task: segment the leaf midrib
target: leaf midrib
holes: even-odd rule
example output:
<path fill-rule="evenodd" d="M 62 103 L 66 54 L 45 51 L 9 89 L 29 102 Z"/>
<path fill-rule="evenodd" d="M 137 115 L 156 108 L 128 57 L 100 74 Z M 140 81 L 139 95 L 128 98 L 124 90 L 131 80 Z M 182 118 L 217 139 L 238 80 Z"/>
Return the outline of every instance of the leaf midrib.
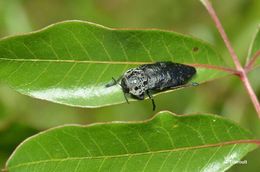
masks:
<path fill-rule="evenodd" d="M 157 61 L 152 61 L 148 62 L 144 61 L 106 61 L 100 60 L 102 61 L 86 60 L 71 60 L 65 59 L 67 60 L 51 59 L 16 59 L 0 58 L 0 60 L 8 61 L 27 62 L 42 62 L 61 63 L 68 63 L 87 64 L 106 64 L 125 65 L 135 65 L 152 64 L 156 62 Z M 232 69 L 233 68 L 218 66 L 214 65 L 202 64 L 196 64 L 182 63 L 184 64 L 192 66 L 201 68 L 212 69 L 229 73 L 236 73 L 236 70 Z"/>
<path fill-rule="evenodd" d="M 64 59 L 66 60 L 50 59 L 12 59 L 4 58 L 0 58 L 0 60 L 9 61 L 27 62 L 48 62 L 65 63 L 84 63 L 101 64 L 131 64 L 135 65 L 146 64 L 150 64 L 155 62 L 156 61 L 145 62 L 137 61 L 139 62 L 133 61 L 106 61 L 100 60 L 102 61 L 88 60 L 72 60 Z"/>
<path fill-rule="evenodd" d="M 105 159 L 112 158 L 117 158 L 131 156 L 136 156 L 154 154 L 159 153 L 174 152 L 188 150 L 198 149 L 214 147 L 220 146 L 220 147 L 228 145 L 232 145 L 232 144 L 236 145 L 241 144 L 257 144 L 253 142 L 255 141 L 253 140 L 232 140 L 234 141 L 230 141 L 212 144 L 201 145 L 186 147 L 178 148 L 163 150 L 151 151 L 134 153 L 128 154 L 130 153 L 115 155 L 102 156 L 88 157 L 71 157 L 56 159 L 52 159 L 42 160 L 30 162 L 22 163 L 14 166 L 10 166 L 7 168 L 11 169 L 18 168 L 23 166 L 32 165 L 43 163 L 52 162 L 57 162 L 61 161 L 74 160 L 93 159 L 102 159 L 107 158 Z M 256 142 L 260 142 L 260 139 L 259 141 Z"/>
<path fill-rule="evenodd" d="M 52 51 L 57 58 L 58 59 L 49 59 L 47 58 L 43 59 L 39 59 L 35 58 L 31 59 L 25 58 L 27 59 L 15 58 L 0 58 L 0 60 L 13 61 L 33 62 L 52 62 L 69 63 L 77 63 L 102 64 L 131 64 L 135 65 L 146 64 L 150 64 L 155 62 L 157 61 L 153 60 L 150 54 L 150 52 L 147 53 L 149 57 L 150 56 L 151 61 L 147 62 L 135 61 L 113 61 L 108 53 L 108 56 L 110 60 L 108 61 L 101 60 L 101 61 L 96 60 L 92 60 L 92 58 L 88 58 L 91 60 L 74 60 L 62 59 L 61 61 L 59 57 L 54 50 L 52 50 Z M 201 64 L 198 66 L 205 66 L 205 68 L 214 68 L 218 70 L 220 66 L 213 65 L 209 64 Z M 182 63 L 184 64 L 193 66 L 192 64 L 186 63 Z M 104 51 L 108 52 L 107 51 L 106 48 L 104 46 Z M 196 67 L 197 66 L 199 65 L 195 63 Z M 49 47 L 53 48 L 52 46 Z M 144 47 L 146 50 L 145 46 Z M 171 61 L 170 59 L 169 61 Z M 30 52 L 31 54 L 31 51 Z M 207 57 L 208 59 L 208 56 Z"/>

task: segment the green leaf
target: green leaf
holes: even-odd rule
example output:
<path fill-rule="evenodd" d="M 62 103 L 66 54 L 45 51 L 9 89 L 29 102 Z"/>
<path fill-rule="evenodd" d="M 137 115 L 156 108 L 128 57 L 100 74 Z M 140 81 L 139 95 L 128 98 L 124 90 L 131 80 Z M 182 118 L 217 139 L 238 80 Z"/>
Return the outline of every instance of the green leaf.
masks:
<path fill-rule="evenodd" d="M 155 171 L 223 171 L 227 169 L 243 157 L 247 153 L 256 148 L 256 144 L 250 143 L 251 135 L 246 131 L 235 124 L 218 116 L 200 114 L 196 115 L 177 116 L 167 112 L 161 112 L 152 119 L 144 122 L 129 123 L 125 122 L 118 122 L 85 126 L 73 125 L 75 126 L 63 126 L 46 131 L 32 137 L 23 142 L 14 152 L 8 161 L 6 167 L 8 171 L 13 172 L 17 171 L 21 172 L 24 171 L 29 172 L 37 169 L 38 172 L 43 171 L 89 171 L 93 172 L 98 171 L 146 171 L 150 172 Z"/>
<path fill-rule="evenodd" d="M 127 69 L 135 67 L 141 64 L 159 61 L 172 61 L 197 66 L 198 75 L 194 80 L 196 82 L 204 82 L 227 75 L 228 74 L 220 70 L 216 70 L 213 66 L 224 66 L 225 64 L 218 54 L 206 43 L 191 37 L 167 31 L 153 30 L 120 30 L 108 28 L 95 24 L 77 21 L 69 21 L 55 24 L 37 32 L 8 38 L 0 40 L 0 80 L 7 82 L 11 87 L 24 94 L 34 97 L 68 105 L 84 107 L 97 107 L 125 102 L 120 86 L 116 86 L 105 88 L 105 84 L 110 82 L 112 77 L 116 78 L 123 74 Z"/>
<path fill-rule="evenodd" d="M 257 51 L 260 51 L 260 24 L 258 28 L 258 29 L 255 35 L 253 42 L 251 43 L 251 47 L 250 47 L 247 59 L 247 61 L 252 60 L 253 57 Z M 258 56 L 255 62 L 254 61 L 253 67 L 259 67 L 260 65 L 260 59 Z"/>

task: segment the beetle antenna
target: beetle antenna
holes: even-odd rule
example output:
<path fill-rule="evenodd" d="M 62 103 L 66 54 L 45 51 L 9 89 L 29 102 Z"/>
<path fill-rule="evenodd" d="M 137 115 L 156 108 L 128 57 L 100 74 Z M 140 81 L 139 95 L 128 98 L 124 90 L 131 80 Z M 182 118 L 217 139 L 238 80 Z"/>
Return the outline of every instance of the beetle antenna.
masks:
<path fill-rule="evenodd" d="M 112 76 L 112 80 L 115 82 L 113 83 L 117 83 L 116 79 L 113 77 Z"/>
<path fill-rule="evenodd" d="M 152 96 L 152 94 L 151 96 L 148 90 L 147 89 L 147 94 L 149 98 L 150 100 L 151 98 L 153 109 L 154 112 L 156 108 L 155 102 Z"/>
<path fill-rule="evenodd" d="M 116 80 L 113 76 L 112 79 L 112 81 L 104 86 L 109 87 L 116 85 L 118 85 L 122 88 L 121 84 L 119 83 L 122 78 L 122 76 L 121 76 L 117 79 Z M 129 104 L 129 101 L 128 100 L 125 92 L 122 93 L 124 93 L 124 97 L 127 103 Z"/>
<path fill-rule="evenodd" d="M 112 81 L 104 86 L 109 87 L 116 85 L 117 84 L 118 84 L 122 77 L 123 76 L 119 77 L 120 78 L 116 79 L 113 77 L 112 76 Z M 119 83 L 119 85 L 120 85 L 120 84 Z"/>

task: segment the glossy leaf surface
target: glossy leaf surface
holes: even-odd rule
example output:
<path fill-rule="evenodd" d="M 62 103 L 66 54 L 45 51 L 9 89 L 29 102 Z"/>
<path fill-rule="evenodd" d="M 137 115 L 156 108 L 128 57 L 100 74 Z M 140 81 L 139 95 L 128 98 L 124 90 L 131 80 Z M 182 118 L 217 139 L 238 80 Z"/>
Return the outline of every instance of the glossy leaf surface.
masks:
<path fill-rule="evenodd" d="M 225 72 L 203 66 L 205 65 L 226 66 L 219 55 L 214 51 L 210 45 L 197 39 L 172 32 L 156 30 L 119 30 L 107 28 L 99 25 L 78 21 L 69 21 L 55 24 L 37 32 L 7 38 L 0 40 L 0 80 L 8 83 L 11 87 L 24 94 L 34 97 L 68 105 L 86 107 L 96 107 L 103 106 L 125 102 L 120 86 L 116 86 L 105 88 L 105 85 L 110 82 L 112 77 L 116 78 L 122 75 L 127 69 L 132 68 L 145 63 L 151 63 L 157 61 L 170 61 L 197 66 L 197 75 L 194 79 L 195 82 L 204 82 L 227 75 Z"/>
<path fill-rule="evenodd" d="M 14 152 L 7 163 L 7 170 L 11 172 L 28 172 L 37 170 L 38 172 L 45 171 L 126 171 L 132 172 L 145 171 L 149 172 L 158 171 L 224 171 L 242 158 L 245 154 L 254 149 L 256 145 L 247 142 L 251 137 L 249 133 L 235 124 L 217 116 L 200 114 L 196 115 L 178 116 L 174 115 L 169 112 L 161 112 L 152 119 L 144 122 L 128 123 L 119 122 L 102 124 L 97 124 L 86 126 L 63 126 L 46 131 L 32 137 L 23 142 Z"/>

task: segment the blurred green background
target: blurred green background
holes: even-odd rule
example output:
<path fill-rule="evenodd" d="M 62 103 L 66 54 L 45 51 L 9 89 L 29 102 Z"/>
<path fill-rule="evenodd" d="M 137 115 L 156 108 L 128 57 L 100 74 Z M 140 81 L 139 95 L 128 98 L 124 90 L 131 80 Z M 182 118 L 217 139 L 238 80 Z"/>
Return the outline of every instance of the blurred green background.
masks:
<path fill-rule="evenodd" d="M 214 45 L 221 54 L 228 64 L 233 65 L 225 47 L 217 32 L 211 19 L 204 8 L 198 0 L 153 0 L 43 0 L 0 0 L 0 37 L 23 33 L 39 29 L 56 22 L 75 19 L 88 21 L 115 28 L 156 28 L 170 30 L 195 36 L 209 42 Z M 3 83 L 0 83 L 0 168 L 2 168 L 6 160 L 18 144 L 26 138 L 38 132 L 58 125 L 75 123 L 80 124 L 87 124 L 96 122 L 141 120 L 149 118 L 156 113 L 152 111 L 151 101 L 139 101 L 128 104 L 117 105 L 96 109 L 88 109 L 69 107 L 35 99 L 22 95 L 16 92 Z M 246 92 L 240 81 L 237 77 L 232 76 L 220 79 L 196 87 L 184 89 L 171 93 L 158 96 L 155 99 L 157 106 L 157 111 L 164 110 L 169 110 L 178 114 L 184 114 L 202 112 L 218 114 L 235 121 L 245 128 L 253 132 L 257 138 L 260 138 L 260 121 L 257 117 L 256 113 Z M 249 46 L 260 22 L 260 0 L 213 0 L 213 4 L 229 36 L 232 43 L 242 62 L 245 62 L 247 55 Z M 228 171 L 256 171 L 260 169 L 259 159 L 260 155 L 260 149 L 245 156 L 248 165 L 235 165 Z M 250 80 L 260 99 L 260 82 L 259 75 L 260 69 L 252 71 L 249 75 Z"/>

